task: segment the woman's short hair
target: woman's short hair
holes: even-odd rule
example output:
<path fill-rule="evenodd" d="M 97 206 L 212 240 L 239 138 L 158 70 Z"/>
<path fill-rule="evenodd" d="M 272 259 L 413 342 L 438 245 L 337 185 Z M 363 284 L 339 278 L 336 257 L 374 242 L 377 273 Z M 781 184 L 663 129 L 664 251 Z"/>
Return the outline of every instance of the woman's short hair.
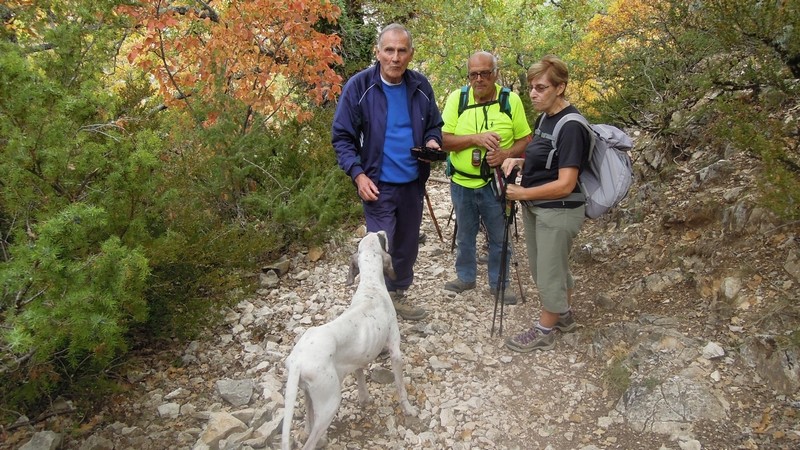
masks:
<path fill-rule="evenodd" d="M 559 57 L 552 55 L 546 55 L 539 61 L 530 66 L 527 73 L 527 78 L 528 82 L 535 78 L 545 75 L 550 82 L 554 85 L 567 84 L 569 79 L 569 73 L 566 65 Z"/>

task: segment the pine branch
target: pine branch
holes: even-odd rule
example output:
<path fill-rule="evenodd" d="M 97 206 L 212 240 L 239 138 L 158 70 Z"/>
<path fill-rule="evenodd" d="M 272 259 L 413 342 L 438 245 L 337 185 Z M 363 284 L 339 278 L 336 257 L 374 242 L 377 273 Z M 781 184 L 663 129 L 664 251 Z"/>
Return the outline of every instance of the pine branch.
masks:
<path fill-rule="evenodd" d="M 5 374 L 11 370 L 11 365 L 18 367 L 27 361 L 32 358 L 35 353 L 35 349 L 31 349 L 27 354 L 21 356 L 14 360 L 12 364 L 8 365 L 4 365 L 0 367 L 0 374 Z M 10 350 L 5 350 L 4 353 L 10 354 Z"/>

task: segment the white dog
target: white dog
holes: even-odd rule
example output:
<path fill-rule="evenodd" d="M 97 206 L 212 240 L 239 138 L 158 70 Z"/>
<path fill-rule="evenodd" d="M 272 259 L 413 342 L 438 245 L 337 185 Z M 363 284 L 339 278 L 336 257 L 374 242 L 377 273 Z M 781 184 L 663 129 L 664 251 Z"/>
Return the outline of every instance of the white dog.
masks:
<path fill-rule="evenodd" d="M 282 450 L 289 450 L 292 418 L 299 386 L 304 392 L 306 400 L 306 430 L 309 436 L 302 449 L 309 450 L 314 448 L 327 431 L 338 410 L 342 397 L 341 384 L 344 377 L 354 371 L 357 379 L 359 402 L 362 406 L 370 402 L 363 369 L 378 356 L 382 350 L 388 349 L 400 404 L 406 415 L 417 415 L 416 409 L 409 403 L 403 380 L 399 330 L 395 311 L 384 280 L 384 273 L 393 279 L 394 275 L 385 232 L 368 233 L 359 243 L 358 253 L 351 258 L 348 284 L 352 284 L 356 275 L 360 274 L 360 281 L 350 306 L 336 319 L 326 324 L 308 329 L 297 343 L 285 362 L 288 372 L 285 396 L 285 407 L 282 436 Z"/>

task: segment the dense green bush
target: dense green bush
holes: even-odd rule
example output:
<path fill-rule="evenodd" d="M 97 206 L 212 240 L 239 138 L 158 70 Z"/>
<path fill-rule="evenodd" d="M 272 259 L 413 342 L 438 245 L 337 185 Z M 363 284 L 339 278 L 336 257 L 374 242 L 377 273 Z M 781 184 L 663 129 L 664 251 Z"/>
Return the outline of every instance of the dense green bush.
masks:
<path fill-rule="evenodd" d="M 331 109 L 320 109 L 309 122 L 294 121 L 270 128 L 259 126 L 247 133 L 242 133 L 240 119 L 245 112 L 237 105 L 216 105 L 217 111 L 225 111 L 213 126 L 201 129 L 178 125 L 187 116 L 175 113 L 168 146 L 178 153 L 169 155 L 169 185 L 171 192 L 165 210 L 167 233 L 158 240 L 150 257 L 154 281 L 150 290 L 150 303 L 165 313 L 153 318 L 152 327 L 184 333 L 198 331 L 197 325 L 213 317 L 210 301 L 225 298 L 228 293 L 248 283 L 239 271 L 254 268 L 260 263 L 275 257 L 294 244 L 314 245 L 327 241 L 333 232 L 360 219 L 360 211 L 353 187 L 342 171 L 338 169 L 330 142 Z"/>
<path fill-rule="evenodd" d="M 79 67 L 69 51 L 61 59 L 56 51 L 27 54 L 22 47 L 0 41 L 0 152 L 0 209 L 3 253 L 0 262 L 0 317 L 3 323 L 0 394 L 4 404 L 13 407 L 31 406 L 53 390 L 65 387 L 73 372 L 90 368 L 100 371 L 130 346 L 126 334 L 132 325 L 145 322 L 148 310 L 144 296 L 150 269 L 146 254 L 148 224 L 156 214 L 150 209 L 160 179 L 154 172 L 158 165 L 158 142 L 147 129 L 130 135 L 113 120 L 117 108 L 116 97 L 103 80 L 101 68 L 89 62 L 99 54 L 87 50 Z M 68 25 L 56 40 L 63 50 L 75 49 L 81 31 Z M 94 48 L 103 53 L 102 41 Z"/>
<path fill-rule="evenodd" d="M 320 109 L 312 121 L 278 123 L 254 116 L 256 126 L 242 129 L 243 106 L 227 98 L 189 111 L 162 107 L 146 75 L 114 65 L 122 32 L 86 2 L 79 8 L 54 16 L 44 35 L 53 45 L 42 50 L 17 37 L 0 41 L 0 252 L 0 404 L 5 412 L 32 415 L 54 395 L 84 392 L 79 386 L 99 383 L 130 349 L 161 337 L 192 336 L 214 320 L 221 305 L 249 292 L 259 262 L 280 254 L 293 244 L 326 242 L 330 233 L 360 217 L 353 187 L 337 166 L 330 143 L 331 109 Z M 213 124 L 204 121 L 212 111 L 219 117 Z"/>

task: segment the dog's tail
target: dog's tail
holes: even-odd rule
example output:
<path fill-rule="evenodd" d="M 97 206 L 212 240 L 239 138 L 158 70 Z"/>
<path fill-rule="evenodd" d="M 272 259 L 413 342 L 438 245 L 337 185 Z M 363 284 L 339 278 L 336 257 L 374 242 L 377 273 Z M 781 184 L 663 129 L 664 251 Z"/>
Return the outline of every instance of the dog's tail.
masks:
<path fill-rule="evenodd" d="M 294 409 L 298 392 L 300 371 L 290 356 L 286 364 L 288 371 L 285 394 L 284 398 L 285 402 L 284 414 L 282 430 L 282 450 L 291 450 L 291 427 Z"/>

